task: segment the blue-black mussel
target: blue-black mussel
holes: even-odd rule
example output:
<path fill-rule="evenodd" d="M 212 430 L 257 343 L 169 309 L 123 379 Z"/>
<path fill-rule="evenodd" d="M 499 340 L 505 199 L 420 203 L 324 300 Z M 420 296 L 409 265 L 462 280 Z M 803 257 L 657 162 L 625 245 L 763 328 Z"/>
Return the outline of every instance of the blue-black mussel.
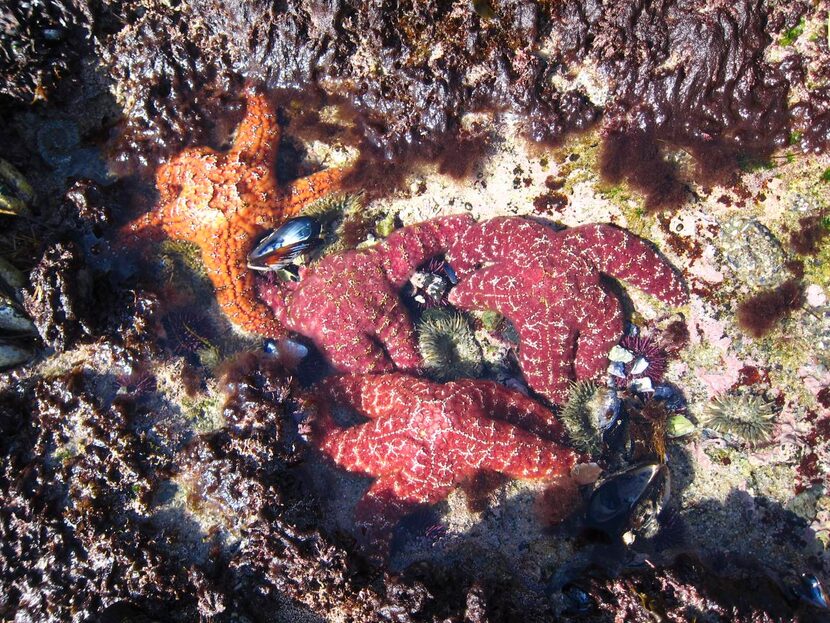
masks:
<path fill-rule="evenodd" d="M 303 216 L 290 219 L 264 238 L 248 255 L 248 267 L 254 270 L 265 271 L 276 271 L 286 267 L 303 254 L 312 251 L 322 243 L 321 233 L 322 229 L 320 222 L 310 217 Z"/>
<path fill-rule="evenodd" d="M 670 493 L 670 473 L 666 465 L 661 463 L 646 463 L 631 467 L 611 475 L 599 484 L 590 497 L 586 513 L 586 526 L 590 529 L 598 531 L 613 539 L 621 538 L 625 543 L 630 543 L 637 537 L 651 538 L 659 531 L 658 517 L 668 501 Z"/>

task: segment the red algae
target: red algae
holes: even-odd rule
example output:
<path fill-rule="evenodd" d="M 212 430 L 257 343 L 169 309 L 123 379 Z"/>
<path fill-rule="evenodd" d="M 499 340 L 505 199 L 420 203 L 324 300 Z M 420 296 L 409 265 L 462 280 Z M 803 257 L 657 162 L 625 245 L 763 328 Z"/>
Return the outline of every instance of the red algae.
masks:
<path fill-rule="evenodd" d="M 200 0 L 172 10 L 160 6 L 139 16 L 105 43 L 105 60 L 120 88 L 132 94 L 118 140 L 120 156 L 140 168 L 157 163 L 159 151 L 173 152 L 187 141 L 214 144 L 227 110 L 237 110 L 240 81 L 254 81 L 275 89 L 342 108 L 352 129 L 340 132 L 360 144 L 367 174 L 382 167 L 384 161 L 406 166 L 416 153 L 430 158 L 451 175 L 469 175 L 487 142 L 485 128 L 462 129 L 461 117 L 465 112 L 512 113 L 521 118 L 523 132 L 534 141 L 553 145 L 598 123 L 603 127 L 602 170 L 611 181 L 626 180 L 645 194 L 648 210 L 679 205 L 685 198 L 685 175 L 707 184 L 733 181 L 740 168 L 764 161 L 798 132 L 804 152 L 826 149 L 830 99 L 819 90 L 810 91 L 791 108 L 787 99 L 809 81 L 799 52 L 792 50 L 782 63 L 766 61 L 766 51 L 779 37 L 777 33 L 820 11 L 809 2 L 791 2 L 785 7 L 749 0 L 726 4 L 715 1 L 614 2 L 599 7 L 577 0 L 558 3 L 499 2 L 484 17 L 473 4 L 450 6 L 437 1 L 405 3 L 392 12 L 353 2 L 316 3 L 309 0 L 290 0 L 279 10 L 266 5 Z M 608 86 L 608 98 L 595 104 L 580 86 L 554 87 L 553 76 L 566 78 L 589 61 Z M 690 154 L 695 165 L 681 174 L 673 161 L 673 153 Z M 142 51 L 157 48 L 159 62 L 148 63 Z M 375 60 L 381 79 L 361 60 L 368 55 Z M 441 42 L 440 60 L 429 54 L 436 40 Z M 205 28 L 187 29 L 194 16 Z"/>
<path fill-rule="evenodd" d="M 763 291 L 743 301 L 738 305 L 737 314 L 737 320 L 740 327 L 754 337 L 759 338 L 769 333 L 784 317 L 801 308 L 804 301 L 804 286 L 798 279 L 791 279 L 776 288 Z"/>
<path fill-rule="evenodd" d="M 798 228 L 790 233 L 790 246 L 792 250 L 801 255 L 815 255 L 819 252 L 821 244 L 827 236 L 829 232 L 823 215 L 819 214 L 803 217 L 799 221 Z"/>

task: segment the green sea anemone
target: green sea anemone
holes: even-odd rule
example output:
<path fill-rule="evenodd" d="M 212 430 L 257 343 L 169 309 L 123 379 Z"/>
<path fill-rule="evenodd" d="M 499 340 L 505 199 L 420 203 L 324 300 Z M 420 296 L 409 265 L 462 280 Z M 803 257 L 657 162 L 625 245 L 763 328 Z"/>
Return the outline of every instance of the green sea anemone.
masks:
<path fill-rule="evenodd" d="M 302 216 L 308 216 L 317 219 L 322 226 L 324 244 L 316 258 L 348 249 L 355 248 L 373 234 L 376 219 L 369 216 L 363 206 L 362 196 L 358 194 L 335 193 L 326 196 L 314 202 L 302 210 Z"/>
<path fill-rule="evenodd" d="M 456 312 L 435 309 L 426 311 L 418 325 L 419 347 L 427 374 L 436 380 L 442 381 L 480 376 L 483 368 L 483 357 L 481 349 L 475 338 L 472 328 L 466 317 Z"/>
<path fill-rule="evenodd" d="M 753 446 L 759 443 L 769 441 L 774 424 L 775 408 L 774 404 L 760 396 L 747 394 L 723 395 L 713 398 L 707 405 L 704 411 L 703 424 L 708 427 L 725 434 L 730 434 Z"/>
<path fill-rule="evenodd" d="M 602 424 L 610 419 L 609 413 L 613 413 L 615 403 L 613 390 L 590 381 L 580 381 L 572 383 L 568 399 L 559 413 L 559 417 L 575 447 L 582 452 L 589 454 L 595 454 L 600 451 L 602 440 Z"/>

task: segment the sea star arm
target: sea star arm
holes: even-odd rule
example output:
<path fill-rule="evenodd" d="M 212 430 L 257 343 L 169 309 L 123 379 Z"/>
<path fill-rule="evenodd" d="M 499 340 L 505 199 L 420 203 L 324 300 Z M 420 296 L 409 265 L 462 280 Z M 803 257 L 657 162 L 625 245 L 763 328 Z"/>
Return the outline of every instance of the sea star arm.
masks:
<path fill-rule="evenodd" d="M 531 388 L 555 404 L 561 404 L 567 397 L 570 380 L 574 378 L 573 366 L 571 362 L 575 347 L 576 333 L 561 317 L 557 312 L 543 306 L 534 306 L 526 312 L 522 324 L 517 324 L 520 339 L 519 358 L 525 378 Z"/>
<path fill-rule="evenodd" d="M 209 252 L 203 251 L 202 255 L 206 270 L 212 277 L 218 303 L 229 320 L 243 330 L 274 338 L 285 337 L 286 330 L 269 307 L 264 304 L 258 296 L 254 275 L 243 262 L 248 244 L 246 240 L 240 237 L 228 236 L 222 245 Z"/>
<path fill-rule="evenodd" d="M 451 486 L 433 488 L 426 490 L 420 481 L 412 477 L 404 470 L 396 473 L 382 476 L 377 479 L 358 503 L 355 510 L 356 525 L 361 534 L 366 551 L 376 560 L 381 560 L 387 557 L 394 528 L 401 519 L 415 510 L 419 505 L 434 503 L 444 498 L 451 491 Z"/>
<path fill-rule="evenodd" d="M 283 220 L 300 212 L 301 209 L 325 196 L 342 188 L 344 181 L 350 170 L 343 168 L 329 168 L 298 179 L 292 182 L 287 186 L 281 199 L 281 216 Z"/>
<path fill-rule="evenodd" d="M 460 279 L 466 278 L 478 267 L 485 263 L 507 261 L 517 265 L 524 266 L 542 261 L 556 254 L 559 244 L 556 240 L 556 231 L 542 224 L 528 219 L 515 217 L 497 217 L 468 228 L 451 247 L 447 257 Z"/>
<path fill-rule="evenodd" d="M 313 388 L 313 394 L 316 399 L 346 406 L 371 419 L 391 415 L 404 410 L 412 403 L 414 394 L 428 392 L 429 385 L 423 380 L 403 374 L 347 374 L 327 378 Z"/>
<path fill-rule="evenodd" d="M 302 310 L 294 309 L 291 316 L 304 320 L 295 328 L 302 333 L 310 327 L 320 332 L 320 346 L 332 365 L 340 371 L 390 372 L 396 370 L 413 371 L 421 367 L 422 362 L 411 321 L 407 311 L 382 277 L 380 283 L 367 280 L 350 300 L 354 303 L 354 297 L 359 297 L 358 304 L 350 308 L 346 305 L 327 306 L 323 312 L 315 309 L 319 302 L 319 293 L 304 291 L 308 306 Z M 366 278 L 365 273 L 357 277 Z"/>
<path fill-rule="evenodd" d="M 258 93 L 253 89 L 247 89 L 246 94 L 246 107 L 245 116 L 237 128 L 233 144 L 227 155 L 250 165 L 271 165 L 275 162 L 280 139 L 281 131 L 276 113 L 265 95 Z"/>
<path fill-rule="evenodd" d="M 650 243 L 622 229 L 606 224 L 591 224 L 571 228 L 557 233 L 563 250 L 576 253 L 592 262 L 599 271 L 618 279 L 625 281 L 671 305 L 681 305 L 686 303 L 688 299 L 681 279 L 669 264 Z"/>
<path fill-rule="evenodd" d="M 582 315 L 578 327 L 577 345 L 574 363 L 574 373 L 577 380 L 594 378 L 605 370 L 608 363 L 608 354 L 613 346 L 618 342 L 622 335 L 624 327 L 622 310 L 618 299 L 610 295 L 597 285 L 586 290 L 585 303 L 580 310 Z"/>
<path fill-rule="evenodd" d="M 341 372 L 364 370 L 375 373 L 395 371 L 395 366 L 387 353 L 373 335 L 354 328 L 340 326 L 336 329 L 338 333 L 337 341 L 331 344 L 321 343 L 320 347 L 334 368 Z"/>
<path fill-rule="evenodd" d="M 491 449 L 482 454 L 481 462 L 477 462 L 476 469 L 501 473 L 511 478 L 524 479 L 551 479 L 568 474 L 577 459 L 577 455 L 567 447 L 561 444 L 542 439 L 528 432 L 501 421 L 491 420 L 483 420 L 476 423 L 475 437 L 478 444 L 484 444 Z"/>
<path fill-rule="evenodd" d="M 398 289 L 403 287 L 413 274 L 416 268 L 435 256 L 446 253 L 459 237 L 475 223 L 469 215 L 452 215 L 454 216 L 439 217 L 395 231 L 380 245 L 378 252 L 383 258 L 383 266 L 388 279 L 393 286 Z"/>
<path fill-rule="evenodd" d="M 498 264 L 480 269 L 453 289 L 449 296 L 450 303 L 462 309 L 493 309 L 503 314 L 514 324 L 520 336 L 519 357 L 526 380 L 533 389 L 555 403 L 560 403 L 566 398 L 569 380 L 573 378 L 573 369 L 570 362 L 574 352 L 576 332 L 564 319 L 571 315 L 570 310 L 562 309 L 561 305 L 573 305 L 573 301 L 561 301 L 556 298 L 556 288 L 551 284 L 549 298 L 541 298 L 529 293 L 530 284 L 541 284 L 549 282 L 542 267 L 527 268 L 521 279 L 515 274 L 517 268 L 510 264 Z"/>
<path fill-rule="evenodd" d="M 456 307 L 469 310 L 473 309 L 482 310 L 486 309 L 495 310 L 509 317 L 511 312 L 519 308 L 523 304 L 527 281 L 522 274 L 517 274 L 517 267 L 507 264 L 496 264 L 479 269 L 458 283 L 449 293 L 449 302 Z"/>
<path fill-rule="evenodd" d="M 403 371 L 413 371 L 419 369 L 422 364 L 422 358 L 418 349 L 411 321 L 408 316 L 407 312 L 401 303 L 396 298 L 391 304 L 389 310 L 383 315 L 380 323 L 375 330 L 376 337 L 384 346 L 385 353 L 397 369 Z"/>
<path fill-rule="evenodd" d="M 551 411 L 538 402 L 520 393 L 493 382 L 477 381 L 463 379 L 447 384 L 458 390 L 458 399 L 465 399 L 481 405 L 485 417 L 506 422 L 545 438 L 563 442 L 567 437 L 560 422 Z"/>

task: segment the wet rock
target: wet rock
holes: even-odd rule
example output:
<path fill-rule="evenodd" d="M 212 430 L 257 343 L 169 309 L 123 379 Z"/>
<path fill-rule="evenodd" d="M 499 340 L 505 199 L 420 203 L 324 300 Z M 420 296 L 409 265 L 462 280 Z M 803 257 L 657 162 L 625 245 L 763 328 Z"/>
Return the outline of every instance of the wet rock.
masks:
<path fill-rule="evenodd" d="M 791 597 L 778 581 L 771 579 L 761 568 L 750 568 L 738 578 L 722 577 L 692 556 L 682 555 L 666 565 L 644 565 L 636 569 L 629 569 L 613 577 L 598 569 L 589 570 L 574 582 L 566 586 L 577 586 L 579 593 L 575 608 L 573 595 L 563 591 L 563 596 L 555 601 L 555 611 L 567 613 L 569 621 L 598 623 L 623 620 L 644 623 L 655 620 L 678 621 L 698 620 L 749 623 L 761 621 L 793 620 L 794 610 Z"/>
<path fill-rule="evenodd" d="M 103 404 L 93 376 L 71 374 L 48 381 L 30 378 L 0 393 L 0 449 L 4 457 L 0 474 L 0 587 L 0 611 L 6 619 L 50 621 L 83 620 L 118 600 L 140 594 L 146 597 L 143 606 L 164 599 L 173 604 L 189 584 L 181 566 L 161 555 L 159 543 L 149 536 L 145 518 L 147 495 L 154 487 L 156 470 L 168 463 L 163 451 L 138 433 L 137 413 L 130 403 Z M 124 569 L 141 569 L 141 573 L 124 573 Z M 180 609 L 187 611 L 189 605 L 182 600 Z"/>
<path fill-rule="evenodd" d="M 440 137 L 458 132 L 462 112 L 483 108 L 503 108 L 529 113 L 528 132 L 539 139 L 590 126 L 598 114 L 585 95 L 575 90 L 562 93 L 548 86 L 548 62 L 533 51 L 541 40 L 544 23 L 538 7 L 528 2 L 498 3 L 494 20 L 481 17 L 471 4 L 449 7 L 437 2 L 409 3 L 394 10 L 358 2 L 339 2 L 327 5 L 307 0 L 294 0 L 283 8 L 238 2 L 218 3 L 206 0 L 173 10 L 157 5 L 116 37 L 105 56 L 128 106 L 121 146 L 130 148 L 120 150 L 135 166 L 153 164 L 161 148 L 169 154 L 185 143 L 204 143 L 219 112 L 239 105 L 222 94 L 238 92 L 242 77 L 281 90 L 319 86 L 347 109 L 353 110 L 361 142 L 384 158 L 394 158 L 410 149 L 440 151 Z M 160 52 L 152 63 L 143 53 L 149 45 Z M 195 14 L 208 19 L 203 28 L 193 28 Z"/>
<path fill-rule="evenodd" d="M 39 153 L 44 162 L 61 178 L 89 178 L 101 183 L 109 183 L 107 169 L 97 149 L 93 147 L 82 147 L 80 134 L 78 126 L 75 122 L 65 119 L 50 119 L 39 124 L 36 131 L 36 141 Z"/>
<path fill-rule="evenodd" d="M 768 49 L 792 20 L 774 5 L 748 0 L 730 4 L 676 0 L 654 3 L 586 3 L 582 0 L 543 4 L 520 1 L 480 3 L 405 2 L 394 8 L 352 1 L 321 3 L 314 0 L 291 0 L 283 6 L 201 0 L 172 8 L 158 1 L 109 41 L 104 54 L 126 108 L 119 157 L 131 166 L 146 167 L 186 145 L 223 142 L 238 110 L 239 83 L 244 79 L 285 92 L 321 89 L 354 123 L 356 141 L 384 160 L 413 154 L 450 154 L 447 162 L 474 159 L 476 151 L 463 148 L 462 114 L 469 111 L 509 111 L 524 120 L 524 131 L 533 140 L 554 142 L 603 118 L 603 172 L 613 181 L 626 179 L 647 194 L 647 207 L 668 207 L 685 197 L 682 176 L 689 175 L 705 182 L 728 181 L 740 166 L 767 158 L 774 150 L 787 144 L 796 125 L 808 151 L 826 149 L 826 118 L 830 118 L 830 100 L 820 89 L 800 91 L 808 81 L 801 66 L 821 62 L 795 50 L 779 63 L 767 60 Z M 286 99 L 287 107 L 306 120 L 316 120 L 321 98 L 296 95 Z M 818 17 L 816 6 L 796 1 L 788 16 Z M 603 84 L 603 96 L 596 99 L 577 77 L 590 75 Z M 674 151 L 691 154 L 694 165 L 680 173 Z M 795 92 L 801 96 L 791 116 L 788 99 Z M 147 48 L 158 50 L 151 61 L 144 52 Z"/>
<path fill-rule="evenodd" d="M 78 337 L 93 335 L 92 327 L 86 322 L 91 298 L 91 279 L 77 246 L 72 243 L 57 243 L 46 250 L 30 276 L 31 285 L 24 297 L 24 305 L 27 312 L 32 318 L 44 342 L 59 352 L 66 351 Z"/>
<path fill-rule="evenodd" d="M 727 265 L 732 271 L 734 276 L 755 288 L 766 288 L 778 286 L 786 280 L 788 275 L 785 267 L 786 258 L 782 245 L 766 227 L 753 218 L 735 217 L 722 224 L 720 237 L 718 242 Z"/>
<path fill-rule="evenodd" d="M 26 103 L 47 98 L 49 92 L 61 78 L 69 73 L 83 51 L 89 48 L 89 39 L 93 18 L 87 3 L 82 0 L 22 0 L 18 2 L 4 3 L 0 11 L 0 93 Z"/>

